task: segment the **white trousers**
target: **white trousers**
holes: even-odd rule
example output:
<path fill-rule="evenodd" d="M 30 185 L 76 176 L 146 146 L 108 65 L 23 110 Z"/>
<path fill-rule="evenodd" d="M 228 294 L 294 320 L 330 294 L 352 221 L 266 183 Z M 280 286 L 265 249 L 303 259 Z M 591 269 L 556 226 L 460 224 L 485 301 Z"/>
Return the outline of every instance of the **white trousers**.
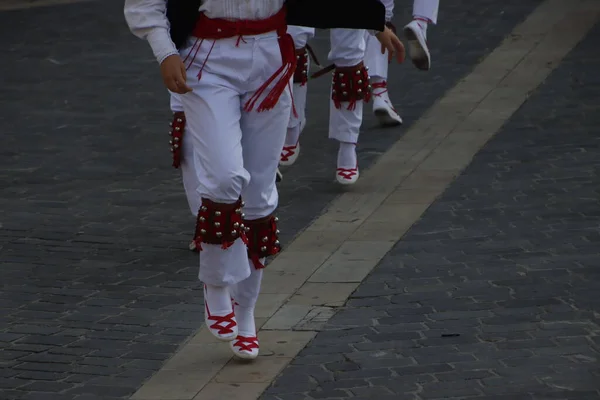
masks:
<path fill-rule="evenodd" d="M 173 113 L 178 112 L 183 112 L 183 105 L 179 94 L 169 91 L 170 97 L 170 106 L 171 110 Z"/>
<path fill-rule="evenodd" d="M 366 47 L 365 36 L 366 30 L 344 29 L 332 29 L 330 32 L 330 43 L 331 47 L 328 57 L 329 61 L 339 67 L 348 67 L 357 65 L 364 60 Z M 363 101 L 356 102 L 356 107 L 351 110 L 347 109 L 348 103 L 343 103 L 340 109 L 336 108 L 333 101 L 330 99 L 329 138 L 348 143 L 357 143 L 362 122 L 363 108 Z"/>
<path fill-rule="evenodd" d="M 284 140 L 292 104 L 290 91 L 286 89 L 274 109 L 261 112 L 254 110 L 245 113 L 243 106 L 256 91 L 282 64 L 277 36 L 274 32 L 269 34 L 219 40 L 189 41 L 188 45 L 180 51 L 183 60 L 190 53 L 196 56 L 187 61 L 187 85 L 194 90 L 184 95 L 172 96 L 172 107 L 176 106 L 179 99 L 186 115 L 186 129 L 183 142 L 183 154 L 181 167 L 186 195 L 193 213 L 197 212 L 202 197 L 220 203 L 234 203 L 241 195 L 245 203 L 244 212 L 246 219 L 252 220 L 271 215 L 278 205 L 278 195 L 274 178 Z M 203 244 L 203 250 L 200 254 L 199 278 L 206 284 L 224 286 L 235 284 L 249 277 L 253 267 L 248 259 L 246 246 L 240 239 L 227 249 L 222 249 L 220 245 Z"/>
<path fill-rule="evenodd" d="M 200 197 L 191 195 L 196 189 L 200 185 L 197 176 L 194 174 L 186 174 L 184 178 L 183 182 L 190 211 L 194 218 L 196 217 L 201 204 Z M 188 164 L 193 169 L 193 150 L 189 147 L 193 145 L 190 140 L 184 132 L 182 153 L 183 159 L 187 158 L 189 160 Z M 173 113 L 178 112 L 184 112 L 183 104 L 181 99 L 181 95 L 173 92 L 169 91 L 170 99 L 170 108 Z"/>
<path fill-rule="evenodd" d="M 372 78 L 383 80 L 387 80 L 388 74 L 388 55 L 386 51 L 385 55 L 381 53 L 381 44 L 375 37 L 368 33 L 365 35 L 366 45 L 366 50 L 365 63 L 369 68 L 369 73 Z M 421 17 L 430 20 L 433 24 L 437 24 L 437 18 L 439 7 L 439 0 L 414 0 L 413 5 L 413 17 Z"/>
<path fill-rule="evenodd" d="M 432 24 L 437 24 L 437 20 L 439 8 L 439 0 L 414 0 L 413 5 L 413 17 L 421 17 L 430 20 Z"/>
<path fill-rule="evenodd" d="M 293 85 L 293 95 L 294 107 L 296 111 L 296 116 L 292 111 L 288 125 L 288 130 L 300 130 L 301 125 L 305 119 L 307 91 L 307 84 L 303 85 L 295 83 Z M 292 37 L 294 41 L 295 47 L 297 50 L 306 46 L 308 41 L 315 35 L 315 29 L 313 28 L 300 27 L 296 26 L 288 26 L 288 32 Z M 289 145 L 295 145 L 295 143 L 286 143 Z M 308 62 L 310 63 L 310 57 Z"/>

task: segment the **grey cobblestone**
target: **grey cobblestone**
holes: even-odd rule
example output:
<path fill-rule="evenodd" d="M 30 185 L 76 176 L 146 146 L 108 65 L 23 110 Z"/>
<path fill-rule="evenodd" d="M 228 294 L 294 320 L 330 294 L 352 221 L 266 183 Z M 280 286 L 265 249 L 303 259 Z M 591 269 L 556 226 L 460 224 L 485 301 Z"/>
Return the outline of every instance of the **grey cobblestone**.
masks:
<path fill-rule="evenodd" d="M 596 49 L 600 36 L 600 24 L 576 48 L 480 152 L 465 171 L 429 209 L 356 290 L 346 305 L 300 354 L 315 354 L 303 370 L 286 369 L 261 399 L 360 399 L 470 399 L 495 400 L 599 399 L 600 313 L 600 248 L 597 241 L 600 234 L 600 114 L 594 111 L 598 106 L 600 56 Z M 293 377 L 299 381 L 333 365 L 337 368 L 331 381 L 311 385 L 277 386 L 280 381 Z M 351 328 L 356 333 L 339 337 L 331 356 L 319 350 L 330 334 Z"/>
<path fill-rule="evenodd" d="M 17 34 L 0 37 L 3 52 L 0 118 L 3 127 L 0 153 L 1 221 L 0 238 L 0 362 L 0 399 L 90 400 L 128 397 L 201 323 L 201 295 L 196 276 L 197 258 L 186 249 L 193 223 L 187 209 L 178 174 L 170 168 L 164 130 L 169 117 L 167 96 L 156 73 L 154 61 L 146 45 L 126 31 L 120 2 L 115 0 L 0 13 L 0 25 Z M 430 30 L 435 69 L 425 76 L 408 64 L 393 68 L 390 81 L 393 97 L 408 127 L 442 94 L 458 81 L 524 17 L 540 0 L 528 0 L 506 6 L 492 0 L 479 1 L 477 10 L 466 0 L 443 4 L 438 25 Z M 372 313 L 381 323 L 381 330 L 362 330 L 361 311 L 350 318 L 338 317 L 359 328 L 348 330 L 344 340 L 357 342 L 325 354 L 336 334 L 317 339 L 318 349 L 303 351 L 292 368 L 344 362 L 339 353 L 419 348 L 418 326 L 403 331 L 397 324 L 434 323 L 426 318 L 446 301 L 441 291 L 425 292 L 432 279 L 443 283 L 447 277 L 424 267 L 437 263 L 470 279 L 481 279 L 481 269 L 464 263 L 464 255 L 422 258 L 420 242 L 415 240 L 411 251 L 414 268 L 405 275 L 414 280 L 409 297 L 399 288 L 391 286 L 384 301 L 371 298 L 382 294 L 383 275 L 363 285 L 352 302 L 364 301 L 361 307 L 380 301 Z M 327 79 L 311 81 L 307 128 L 303 138 L 303 155 L 295 166 L 287 169 L 281 187 L 281 214 L 284 245 L 342 192 L 332 184 L 336 146 L 326 140 Z M 359 379 L 350 376 L 358 371 L 332 371 L 322 368 L 301 371 L 322 389 L 314 392 L 351 395 L 372 400 L 366 388 L 371 386 L 402 394 L 419 383 L 392 383 L 365 371 Z M 405 131 L 375 129 L 373 117 L 367 112 L 360 148 L 360 166 L 365 169 Z M 537 267 L 542 272 L 550 269 L 557 252 L 570 249 L 557 243 L 565 219 L 558 206 L 543 216 L 545 236 L 553 238 L 556 246 Z M 570 246 L 598 243 L 595 228 L 583 219 L 568 221 L 571 230 L 585 223 L 589 230 Z M 452 243 L 466 233 L 462 223 L 447 219 L 447 226 L 461 227 L 435 238 L 439 243 Z M 571 253 L 561 263 L 566 271 L 577 262 L 583 275 L 596 264 Z M 396 368 L 411 368 L 406 358 L 394 356 L 382 370 L 393 375 Z M 455 196 L 435 213 L 460 213 L 462 199 Z M 404 0 L 398 4 L 398 26 L 409 18 L 410 1 Z M 336 374 L 346 374 L 343 382 L 364 382 L 369 386 L 336 387 Z M 478 312 L 481 298 L 449 311 Z M 551 190 L 555 177 L 542 174 L 537 185 Z M 326 54 L 328 43 L 322 34 L 314 43 L 319 54 Z M 413 310 L 406 307 L 407 298 L 430 301 Z M 570 289 L 588 297 L 594 288 L 583 284 Z M 377 364 L 367 359 L 351 361 L 372 371 Z M 570 167 L 580 186 L 593 175 L 580 174 Z M 281 391 L 277 397 L 291 400 L 303 397 Z M 384 273 L 394 277 L 396 264 L 389 262 Z M 581 212 L 593 218 L 594 207 L 580 207 Z M 492 228 L 482 223 L 479 227 L 483 239 Z M 535 298 L 535 308 L 554 304 Z M 422 372 L 420 382 L 430 382 L 433 376 Z M 471 205 L 484 200 L 470 192 Z M 58 20 L 82 21 L 78 24 L 56 24 Z M 52 381 L 45 392 L 32 392 Z M 495 229 L 501 233 L 507 228 L 501 223 Z M 380 400 L 389 398 L 378 389 Z M 556 168 L 566 167 L 557 159 Z M 375 340 L 375 334 L 389 335 Z"/>

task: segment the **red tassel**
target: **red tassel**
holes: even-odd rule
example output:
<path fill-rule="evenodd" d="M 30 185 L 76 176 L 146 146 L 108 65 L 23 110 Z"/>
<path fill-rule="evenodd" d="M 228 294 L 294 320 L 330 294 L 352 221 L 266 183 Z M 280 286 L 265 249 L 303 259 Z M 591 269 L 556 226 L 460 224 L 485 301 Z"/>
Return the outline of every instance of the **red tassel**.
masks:
<path fill-rule="evenodd" d="M 288 33 L 283 33 L 278 38 L 283 64 L 253 95 L 244 105 L 244 111 L 248 112 L 252 111 L 258 100 L 272 83 L 279 77 L 280 78 L 258 107 L 257 112 L 267 111 L 273 109 L 292 78 L 296 67 L 294 44 L 292 37 Z"/>

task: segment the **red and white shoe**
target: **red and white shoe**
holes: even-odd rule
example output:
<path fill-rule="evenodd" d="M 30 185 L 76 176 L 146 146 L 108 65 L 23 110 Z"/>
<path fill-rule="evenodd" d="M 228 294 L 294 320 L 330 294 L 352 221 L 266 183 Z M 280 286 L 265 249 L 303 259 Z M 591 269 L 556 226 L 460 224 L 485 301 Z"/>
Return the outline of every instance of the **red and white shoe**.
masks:
<path fill-rule="evenodd" d="M 230 347 L 235 356 L 241 359 L 247 360 L 251 360 L 258 357 L 260 348 L 255 325 L 253 311 L 249 310 L 243 311 L 245 309 L 241 308 L 232 298 L 232 305 L 234 308 L 234 312 L 238 312 L 240 324 L 239 327 L 239 333 L 235 340 L 230 342 Z M 237 311 L 236 306 L 238 306 Z"/>
<path fill-rule="evenodd" d="M 403 120 L 393 106 L 389 97 L 386 81 L 372 82 L 373 106 L 373 112 L 378 119 L 381 126 L 386 127 L 397 126 L 402 124 Z"/>
<path fill-rule="evenodd" d="M 337 182 L 343 185 L 351 185 L 355 183 L 358 179 L 360 174 L 359 173 L 358 167 L 352 168 L 351 169 L 347 168 L 340 168 L 338 167 L 336 171 L 336 178 Z"/>
<path fill-rule="evenodd" d="M 284 146 L 281 153 L 279 165 L 283 166 L 289 166 L 293 165 L 296 161 L 299 155 L 300 151 L 300 146 L 299 141 L 296 145 L 290 146 Z"/>
<path fill-rule="evenodd" d="M 246 336 L 238 335 L 235 340 L 230 342 L 230 347 L 235 356 L 241 359 L 250 360 L 257 358 L 259 354 L 259 342 L 257 336 Z"/>
<path fill-rule="evenodd" d="M 230 305 L 230 309 L 220 313 L 212 312 L 211 314 L 207 293 L 207 288 L 204 284 L 205 319 L 205 322 L 211 334 L 221 341 L 233 341 L 238 335 L 238 328 L 237 323 L 233 309 Z"/>
<path fill-rule="evenodd" d="M 305 128 L 307 121 L 305 117 L 300 123 L 298 127 L 292 128 L 288 128 L 288 131 L 286 135 L 286 141 L 292 142 L 292 144 L 295 139 L 296 143 L 295 145 L 284 145 L 280 157 L 279 166 L 290 166 L 294 164 L 299 156 L 300 150 L 299 138 Z M 300 131 L 295 132 L 296 128 Z"/>
<path fill-rule="evenodd" d="M 419 25 L 419 21 L 414 20 L 404 27 L 404 33 L 408 41 L 409 53 L 414 65 L 421 70 L 428 71 L 431 67 L 431 58 L 426 39 L 426 34 L 423 28 Z"/>

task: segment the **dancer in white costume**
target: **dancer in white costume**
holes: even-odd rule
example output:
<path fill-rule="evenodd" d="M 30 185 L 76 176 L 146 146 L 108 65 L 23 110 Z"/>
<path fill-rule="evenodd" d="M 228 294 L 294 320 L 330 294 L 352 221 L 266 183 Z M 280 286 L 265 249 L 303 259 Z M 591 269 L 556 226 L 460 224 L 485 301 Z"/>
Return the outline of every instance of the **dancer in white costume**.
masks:
<path fill-rule="evenodd" d="M 402 124 L 402 119 L 390 100 L 388 92 L 387 80 L 388 74 L 388 60 L 386 55 L 381 53 L 381 46 L 379 42 L 372 39 L 371 35 L 366 35 L 367 48 L 366 63 L 369 69 L 373 91 L 373 111 L 382 126 L 394 126 Z M 428 71 L 431 66 L 431 59 L 426 37 L 428 24 L 436 24 L 439 6 L 439 0 L 413 0 L 413 20 L 404 27 L 404 33 L 408 40 L 410 56 L 414 64 L 418 69 Z M 386 8 L 386 17 L 389 23 L 393 16 L 393 1 L 390 7 Z"/>
<path fill-rule="evenodd" d="M 371 95 L 368 71 L 363 62 L 366 48 L 365 35 L 372 36 L 369 32 L 344 29 L 333 29 L 330 33 L 331 50 L 328 55 L 328 59 L 335 67 L 333 74 L 332 91 L 330 103 L 329 132 L 329 138 L 339 141 L 337 160 L 336 179 L 338 183 L 345 185 L 355 184 L 359 177 L 359 170 L 356 151 L 363 114 L 363 102 L 369 102 Z"/>
<path fill-rule="evenodd" d="M 288 31 L 294 41 L 296 51 L 297 63 L 296 69 L 293 81 L 293 96 L 295 112 L 291 113 L 284 145 L 280 159 L 280 165 L 285 166 L 292 165 L 296 160 L 300 151 L 299 137 L 306 124 L 306 107 L 307 89 L 308 73 L 310 68 L 311 56 L 311 52 L 308 41 L 315 36 L 315 28 L 310 28 L 293 26 L 289 26 Z"/>
<path fill-rule="evenodd" d="M 332 93 L 330 103 L 329 138 L 337 140 L 339 144 L 337 157 L 336 180 L 343 185 L 352 185 L 357 181 L 360 175 L 358 165 L 356 150 L 363 113 L 363 102 L 368 102 L 371 97 L 371 88 L 369 84 L 369 75 L 363 61 L 365 57 L 366 44 L 365 38 L 373 37 L 372 33 L 365 30 L 341 29 L 331 29 L 330 34 L 330 43 L 331 49 L 328 55 L 328 60 L 333 64 L 318 73 L 314 77 L 320 76 L 325 72 L 333 71 Z M 299 139 L 305 119 L 297 123 L 298 128 L 288 132 L 283 150 L 280 159 L 280 164 L 285 166 L 293 164 L 298 157 L 300 149 Z M 380 0 L 386 6 L 386 17 L 393 12 L 393 0 Z M 302 87 L 304 97 L 301 97 L 301 107 L 305 107 L 306 83 Z M 379 54 L 387 59 L 388 55 L 381 54 L 381 44 L 379 44 Z"/>
<path fill-rule="evenodd" d="M 363 100 L 368 101 L 370 97 L 370 91 L 368 74 L 363 62 L 365 51 L 365 35 L 373 35 L 365 30 L 345 29 L 331 29 L 330 34 L 331 49 L 327 58 L 332 64 L 312 77 L 322 76 L 325 72 L 333 71 L 333 85 L 330 103 L 329 138 L 336 139 L 339 143 L 336 176 L 337 181 L 342 184 L 354 184 L 359 176 L 356 153 L 355 149 L 362 120 L 362 114 Z M 280 159 L 280 165 L 286 166 L 291 165 L 297 160 L 300 150 L 299 136 L 306 122 L 304 111 L 306 100 L 306 80 L 294 85 L 299 94 L 294 97 L 296 107 L 300 110 L 301 118 L 291 118 L 290 125 Z M 310 64 L 307 58 L 306 67 Z"/>
<path fill-rule="evenodd" d="M 201 252 L 199 259 L 199 279 L 204 282 L 205 322 L 210 332 L 219 340 L 228 341 L 233 352 L 238 357 L 252 359 L 258 355 L 259 345 L 254 318 L 254 309 L 260 289 L 265 257 L 279 252 L 277 220 L 273 214 L 278 204 L 278 195 L 274 179 L 292 108 L 291 85 L 296 63 L 296 55 L 293 40 L 287 33 L 287 20 L 294 20 L 294 7 L 310 4 L 314 8 L 307 13 L 296 11 L 297 25 L 318 26 L 337 17 L 331 13 L 309 25 L 300 20 L 314 16 L 320 3 L 314 1 L 289 1 L 287 17 L 283 0 L 211 0 L 176 2 L 161 0 L 125 0 L 125 16 L 132 33 L 148 41 L 160 66 L 163 80 L 168 89 L 179 94 L 185 116 L 185 133 L 179 141 L 183 147 L 180 163 L 190 207 L 198 207 L 195 241 Z M 383 10 L 377 2 L 356 0 L 356 6 L 346 9 L 344 15 L 353 20 L 339 25 L 377 27 L 379 40 L 401 60 L 404 54 L 402 43 L 384 24 Z M 371 20 L 364 18 L 364 12 L 370 12 Z M 345 4 L 337 0 L 337 7 Z M 173 149 L 178 142 L 173 138 Z"/>

